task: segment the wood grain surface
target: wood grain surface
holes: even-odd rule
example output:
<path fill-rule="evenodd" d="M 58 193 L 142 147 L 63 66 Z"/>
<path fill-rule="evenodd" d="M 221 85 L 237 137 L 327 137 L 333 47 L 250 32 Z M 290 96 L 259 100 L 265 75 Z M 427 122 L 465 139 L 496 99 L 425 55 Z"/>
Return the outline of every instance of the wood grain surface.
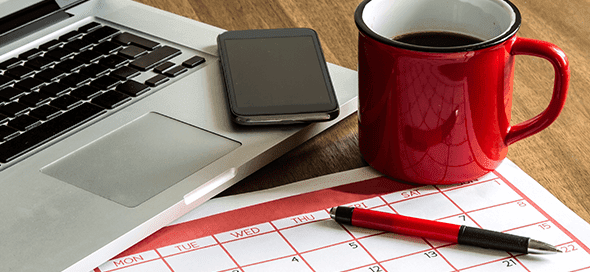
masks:
<path fill-rule="evenodd" d="M 583 219 L 590 223 L 590 105 L 590 0 L 511 0 L 519 9 L 523 18 L 519 36 L 543 40 L 556 44 L 568 54 L 571 68 L 571 78 L 568 99 L 564 109 L 557 121 L 540 133 L 510 146 L 508 157 Z M 357 29 L 354 23 L 353 14 L 360 0 L 191 0 L 135 0 L 148 5 L 228 30 L 272 28 L 309 27 L 318 32 L 327 61 L 356 71 L 357 57 Z M 351 169 L 367 165 L 363 160 L 358 149 L 358 132 L 355 114 L 295 149 L 224 192 L 223 195 L 234 194 L 267 188 L 322 175 Z M 526 120 L 542 112 L 547 105 L 552 92 L 554 73 L 552 66 L 543 59 L 519 55 L 516 60 L 513 105 L 512 124 Z"/>

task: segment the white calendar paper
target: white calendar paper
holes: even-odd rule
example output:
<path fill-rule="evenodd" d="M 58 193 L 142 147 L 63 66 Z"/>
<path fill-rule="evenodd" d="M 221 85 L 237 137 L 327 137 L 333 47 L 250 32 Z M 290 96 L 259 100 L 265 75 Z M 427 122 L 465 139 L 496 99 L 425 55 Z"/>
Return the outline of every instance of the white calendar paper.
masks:
<path fill-rule="evenodd" d="M 510 161 L 506 159 L 497 170 L 473 182 L 451 186 L 415 186 L 394 182 L 381 176 L 370 168 L 363 168 L 317 178 L 263 191 L 215 199 L 208 202 L 109 261 L 97 268 L 95 272 L 125 272 L 148 271 L 158 272 L 209 271 L 245 272 L 254 271 L 350 271 L 358 272 L 413 271 L 467 271 L 471 272 L 492 271 L 530 271 L 590 271 L 590 225 L 576 215 Z M 338 205 L 348 205 L 417 217 L 495 230 L 534 238 L 557 246 L 565 253 L 544 255 L 520 254 L 453 244 L 439 241 L 341 225 L 329 218 L 329 208 Z"/>

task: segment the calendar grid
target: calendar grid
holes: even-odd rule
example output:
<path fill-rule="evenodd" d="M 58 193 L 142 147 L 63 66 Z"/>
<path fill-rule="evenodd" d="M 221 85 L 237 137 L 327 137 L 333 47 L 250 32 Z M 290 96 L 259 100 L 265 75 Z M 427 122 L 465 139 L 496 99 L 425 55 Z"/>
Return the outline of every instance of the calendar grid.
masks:
<path fill-rule="evenodd" d="M 457 270 L 449 260 L 442 254 L 440 252 L 438 249 L 438 247 L 436 247 L 426 239 L 422 238 L 426 244 L 428 244 L 434 252 L 436 252 L 437 255 L 442 257 L 447 264 L 454 270 L 452 271 L 457 271 Z"/>
<path fill-rule="evenodd" d="M 153 249 L 113 260 L 96 269 L 96 272 L 121 272 L 150 271 L 183 272 L 201 268 L 205 271 L 240 272 L 259 271 L 303 271 L 390 272 L 395 267 L 416 266 L 415 271 L 429 271 L 434 266 L 439 271 L 467 272 L 494 271 L 501 267 L 515 267 L 517 271 L 537 272 L 546 270 L 525 254 L 520 254 L 467 247 L 451 243 L 364 229 L 337 223 L 329 217 L 329 208 L 324 206 L 313 212 L 297 213 L 297 209 L 286 211 L 283 218 L 267 221 L 261 219 L 258 223 L 235 230 L 194 237 L 190 240 Z M 530 232 L 555 235 L 556 246 L 566 252 L 562 256 L 574 256 L 590 260 L 590 249 L 499 173 L 494 172 L 494 177 L 475 181 L 456 186 L 436 186 L 408 187 L 403 190 L 368 197 L 346 205 L 408 215 L 457 224 L 463 224 L 485 228 L 497 225 L 495 230 L 523 235 Z M 590 271 L 590 261 L 581 261 L 580 266 L 569 264 L 572 269 L 566 268 L 560 271 Z M 482 192 L 481 188 L 499 191 L 494 196 L 471 196 L 469 192 Z M 199 266 L 209 260 L 216 260 L 206 268 Z M 509 215 L 500 222 L 493 219 L 504 214 Z M 476 256 L 471 259 L 462 256 L 473 252 Z"/>
<path fill-rule="evenodd" d="M 159 259 L 161 259 L 164 264 L 171 270 L 169 271 L 173 271 L 172 267 L 170 266 L 158 251 L 157 249 L 156 252 L 158 255 Z"/>
<path fill-rule="evenodd" d="M 241 266 L 238 264 L 234 258 L 217 238 L 213 235 L 212 234 L 213 239 L 214 239 L 218 246 L 220 246 L 227 255 L 233 262 L 239 270 L 243 270 Z M 173 272 L 175 271 L 171 269 L 171 272 Z"/>
<path fill-rule="evenodd" d="M 311 268 L 311 271 L 315 272 L 315 271 L 309 264 L 301 255 L 301 253 L 296 250 L 293 246 L 280 232 L 276 225 L 271 222 L 270 223 L 274 229 L 281 237 L 293 250 L 294 251 L 296 252 L 297 256 L 301 258 L 301 261 L 302 259 L 310 270 Z"/>
<path fill-rule="evenodd" d="M 468 212 L 467 212 L 456 203 L 437 186 L 434 186 L 438 191 L 439 192 L 444 196 L 454 205 L 462 212 L 460 213 L 465 215 L 465 216 L 469 217 L 470 220 L 474 222 L 477 227 L 482 228 L 484 228 L 479 224 L 472 218 L 471 217 Z M 488 182 L 490 181 L 485 181 Z"/>
<path fill-rule="evenodd" d="M 375 259 L 375 257 L 362 245 L 364 244 L 360 242 L 360 240 L 355 237 L 350 231 L 340 224 L 340 225 L 353 239 L 352 241 L 356 242 L 363 250 L 367 252 L 374 262 L 376 264 L 380 263 Z M 358 268 L 353 268 L 351 269 L 342 271 L 345 272 L 352 271 Z M 383 269 L 384 272 L 388 272 L 387 270 Z M 327 212 L 329 213 L 330 212 L 326 210 L 326 212 Z"/>
<path fill-rule="evenodd" d="M 535 203 L 532 201 L 524 194 L 510 182 L 503 176 L 498 173 L 496 173 L 497 176 L 506 183 L 509 187 L 520 195 L 532 205 L 550 221 L 556 225 L 561 231 L 565 233 L 582 247 L 586 252 L 590 253 L 590 248 L 586 245 L 582 243 L 570 232 L 564 227 L 555 220 L 542 209 Z"/>

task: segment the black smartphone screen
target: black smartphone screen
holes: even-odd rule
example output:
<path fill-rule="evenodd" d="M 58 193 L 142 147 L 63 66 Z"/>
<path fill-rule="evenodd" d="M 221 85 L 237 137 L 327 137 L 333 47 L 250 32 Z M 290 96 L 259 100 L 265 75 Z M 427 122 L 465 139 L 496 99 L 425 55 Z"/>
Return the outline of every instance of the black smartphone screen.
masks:
<path fill-rule="evenodd" d="M 227 91 L 233 113 L 237 115 L 286 115 L 333 111 L 339 109 L 324 59 L 316 36 L 310 34 L 314 31 L 307 29 L 284 29 L 282 30 L 268 30 L 240 31 L 220 36 L 219 43 Z"/>

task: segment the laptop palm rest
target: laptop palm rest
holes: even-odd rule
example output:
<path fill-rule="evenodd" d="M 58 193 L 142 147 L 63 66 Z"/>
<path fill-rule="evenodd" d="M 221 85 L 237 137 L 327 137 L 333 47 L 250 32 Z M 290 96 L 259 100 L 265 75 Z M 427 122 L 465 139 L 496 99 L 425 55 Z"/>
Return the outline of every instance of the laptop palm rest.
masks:
<path fill-rule="evenodd" d="M 128 207 L 135 207 L 235 149 L 241 145 L 237 142 L 154 112 L 145 115 L 41 169 L 41 172 L 55 178 Z"/>

